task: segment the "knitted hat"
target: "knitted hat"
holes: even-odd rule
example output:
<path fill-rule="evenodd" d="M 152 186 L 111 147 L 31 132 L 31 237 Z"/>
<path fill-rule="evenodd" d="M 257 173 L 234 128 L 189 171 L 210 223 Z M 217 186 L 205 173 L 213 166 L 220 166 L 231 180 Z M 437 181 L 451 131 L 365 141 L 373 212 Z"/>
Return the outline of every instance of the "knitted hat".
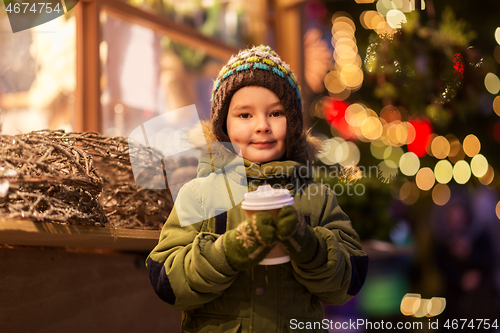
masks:
<path fill-rule="evenodd" d="M 246 86 L 260 86 L 271 90 L 279 98 L 284 109 L 287 120 L 286 153 L 286 158 L 294 160 L 301 141 L 305 141 L 305 135 L 303 128 L 302 104 L 299 87 L 295 76 L 290 69 L 270 47 L 262 45 L 241 51 L 236 56 L 232 56 L 228 63 L 223 67 L 214 83 L 212 98 L 211 115 L 212 130 L 219 142 L 230 142 L 227 132 L 226 123 L 230 102 L 235 92 Z"/>

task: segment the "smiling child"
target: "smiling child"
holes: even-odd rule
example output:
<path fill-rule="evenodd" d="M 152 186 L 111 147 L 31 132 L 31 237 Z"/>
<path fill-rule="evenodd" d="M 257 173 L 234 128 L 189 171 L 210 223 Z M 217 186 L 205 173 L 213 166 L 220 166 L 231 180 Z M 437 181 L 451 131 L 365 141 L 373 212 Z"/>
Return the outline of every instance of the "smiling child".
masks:
<path fill-rule="evenodd" d="M 300 93 L 296 79 L 288 66 L 268 47 L 261 46 L 242 51 L 224 66 L 214 84 L 211 121 L 205 128 L 205 136 L 213 143 L 231 142 L 235 152 L 244 159 L 244 181 L 227 173 L 222 175 L 234 183 L 239 181 L 253 191 L 260 185 L 269 184 L 276 188 L 288 188 L 294 198 L 294 205 L 282 208 L 275 221 L 267 212 L 260 212 L 247 219 L 240 203 L 235 202 L 236 206 L 213 216 L 206 212 L 213 211 L 222 192 L 213 186 L 214 170 L 224 170 L 224 151 L 221 156 L 201 157 L 197 177 L 181 189 L 173 210 L 162 231 L 159 242 L 147 259 L 150 280 L 158 296 L 176 309 L 183 310 L 182 332 L 291 332 L 300 323 L 314 332 L 328 332 L 322 324 L 324 315 L 321 303 L 341 305 L 357 294 L 363 284 L 367 270 L 368 258 L 361 249 L 360 241 L 347 216 L 339 207 L 334 193 L 326 186 L 313 181 L 312 165 L 318 146 L 304 128 Z M 290 253 L 291 261 L 275 265 L 263 265 L 259 264 L 278 242 Z M 195 223 L 183 226 L 178 216 L 187 215 L 196 216 Z M 212 148 L 212 155 L 218 155 L 217 151 Z"/>

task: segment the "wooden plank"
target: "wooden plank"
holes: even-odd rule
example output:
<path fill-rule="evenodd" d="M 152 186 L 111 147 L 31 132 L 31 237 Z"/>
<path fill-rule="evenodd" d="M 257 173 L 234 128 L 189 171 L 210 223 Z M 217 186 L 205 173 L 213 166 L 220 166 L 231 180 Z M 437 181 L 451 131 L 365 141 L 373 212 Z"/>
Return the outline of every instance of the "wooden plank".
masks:
<path fill-rule="evenodd" d="M 77 70 L 76 81 L 74 121 L 74 130 L 79 132 L 88 131 L 101 132 L 101 110 L 100 93 L 101 65 L 99 55 L 99 47 L 101 40 L 101 35 L 99 17 L 100 10 L 99 5 L 96 1 L 83 1 L 75 8 L 76 26 L 76 38 L 77 50 L 76 54 Z"/>
<path fill-rule="evenodd" d="M 0 219 L 0 244 L 57 247 L 76 248 L 99 249 L 107 249 L 121 251 L 151 251 L 157 243 L 160 235 L 160 230 L 155 230 L 117 229 L 101 227 L 92 227 L 73 225 L 63 225 L 54 223 L 40 222 L 35 222 L 28 220 L 20 220 Z"/>
<path fill-rule="evenodd" d="M 301 11 L 303 1 L 277 0 L 275 4 L 275 27 L 276 34 L 275 38 L 276 42 L 276 51 L 280 56 L 290 67 L 296 76 L 300 86 L 304 86 L 304 73 L 303 75 L 304 66 L 303 37 L 304 35 L 302 27 Z"/>
<path fill-rule="evenodd" d="M 105 11 L 123 20 L 149 28 L 159 33 L 164 34 L 173 40 L 191 48 L 202 51 L 211 56 L 223 60 L 225 63 L 233 54 L 237 54 L 240 48 L 228 45 L 222 41 L 211 37 L 205 36 L 195 29 L 185 25 L 174 22 L 166 18 L 145 11 L 127 4 L 119 0 L 96 0 Z"/>

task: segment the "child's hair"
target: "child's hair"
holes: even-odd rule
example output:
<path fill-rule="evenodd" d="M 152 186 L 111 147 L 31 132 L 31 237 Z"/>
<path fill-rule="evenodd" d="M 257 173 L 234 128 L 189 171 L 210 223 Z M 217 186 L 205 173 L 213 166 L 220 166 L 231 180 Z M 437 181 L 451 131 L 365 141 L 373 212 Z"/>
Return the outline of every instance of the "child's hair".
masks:
<path fill-rule="evenodd" d="M 227 132 L 226 122 L 230 101 L 235 92 L 246 86 L 260 86 L 270 90 L 279 98 L 284 109 L 287 120 L 286 153 L 286 159 L 304 163 L 313 161 L 319 146 L 317 140 L 313 140 L 304 128 L 300 90 L 295 76 L 290 69 L 270 47 L 262 45 L 241 51 L 230 59 L 220 72 L 214 84 L 212 97 L 211 118 L 212 131 L 218 142 L 230 142 Z"/>

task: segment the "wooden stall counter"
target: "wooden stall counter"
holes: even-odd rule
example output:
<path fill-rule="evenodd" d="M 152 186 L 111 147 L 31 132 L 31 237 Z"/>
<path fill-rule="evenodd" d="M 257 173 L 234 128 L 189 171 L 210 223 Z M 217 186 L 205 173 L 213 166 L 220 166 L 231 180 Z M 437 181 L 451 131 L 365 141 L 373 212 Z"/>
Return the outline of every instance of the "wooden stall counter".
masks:
<path fill-rule="evenodd" d="M 46 222 L 33 222 L 29 220 L 18 220 L 4 219 L 0 218 L 0 244 L 31 246 L 43 246 L 73 248 L 100 249 L 104 249 L 120 251 L 143 251 L 147 252 L 151 251 L 158 242 L 160 231 L 154 230 L 120 229 L 101 227 L 93 227 L 74 225 L 65 225 Z"/>
<path fill-rule="evenodd" d="M 52 333 L 83 332 L 180 332 L 181 312 L 172 309 L 157 297 L 150 284 L 144 262 L 147 255 L 157 243 L 160 231 L 119 229 L 39 223 L 26 220 L 9 220 L 0 218 L 0 332 L 48 332 Z"/>

